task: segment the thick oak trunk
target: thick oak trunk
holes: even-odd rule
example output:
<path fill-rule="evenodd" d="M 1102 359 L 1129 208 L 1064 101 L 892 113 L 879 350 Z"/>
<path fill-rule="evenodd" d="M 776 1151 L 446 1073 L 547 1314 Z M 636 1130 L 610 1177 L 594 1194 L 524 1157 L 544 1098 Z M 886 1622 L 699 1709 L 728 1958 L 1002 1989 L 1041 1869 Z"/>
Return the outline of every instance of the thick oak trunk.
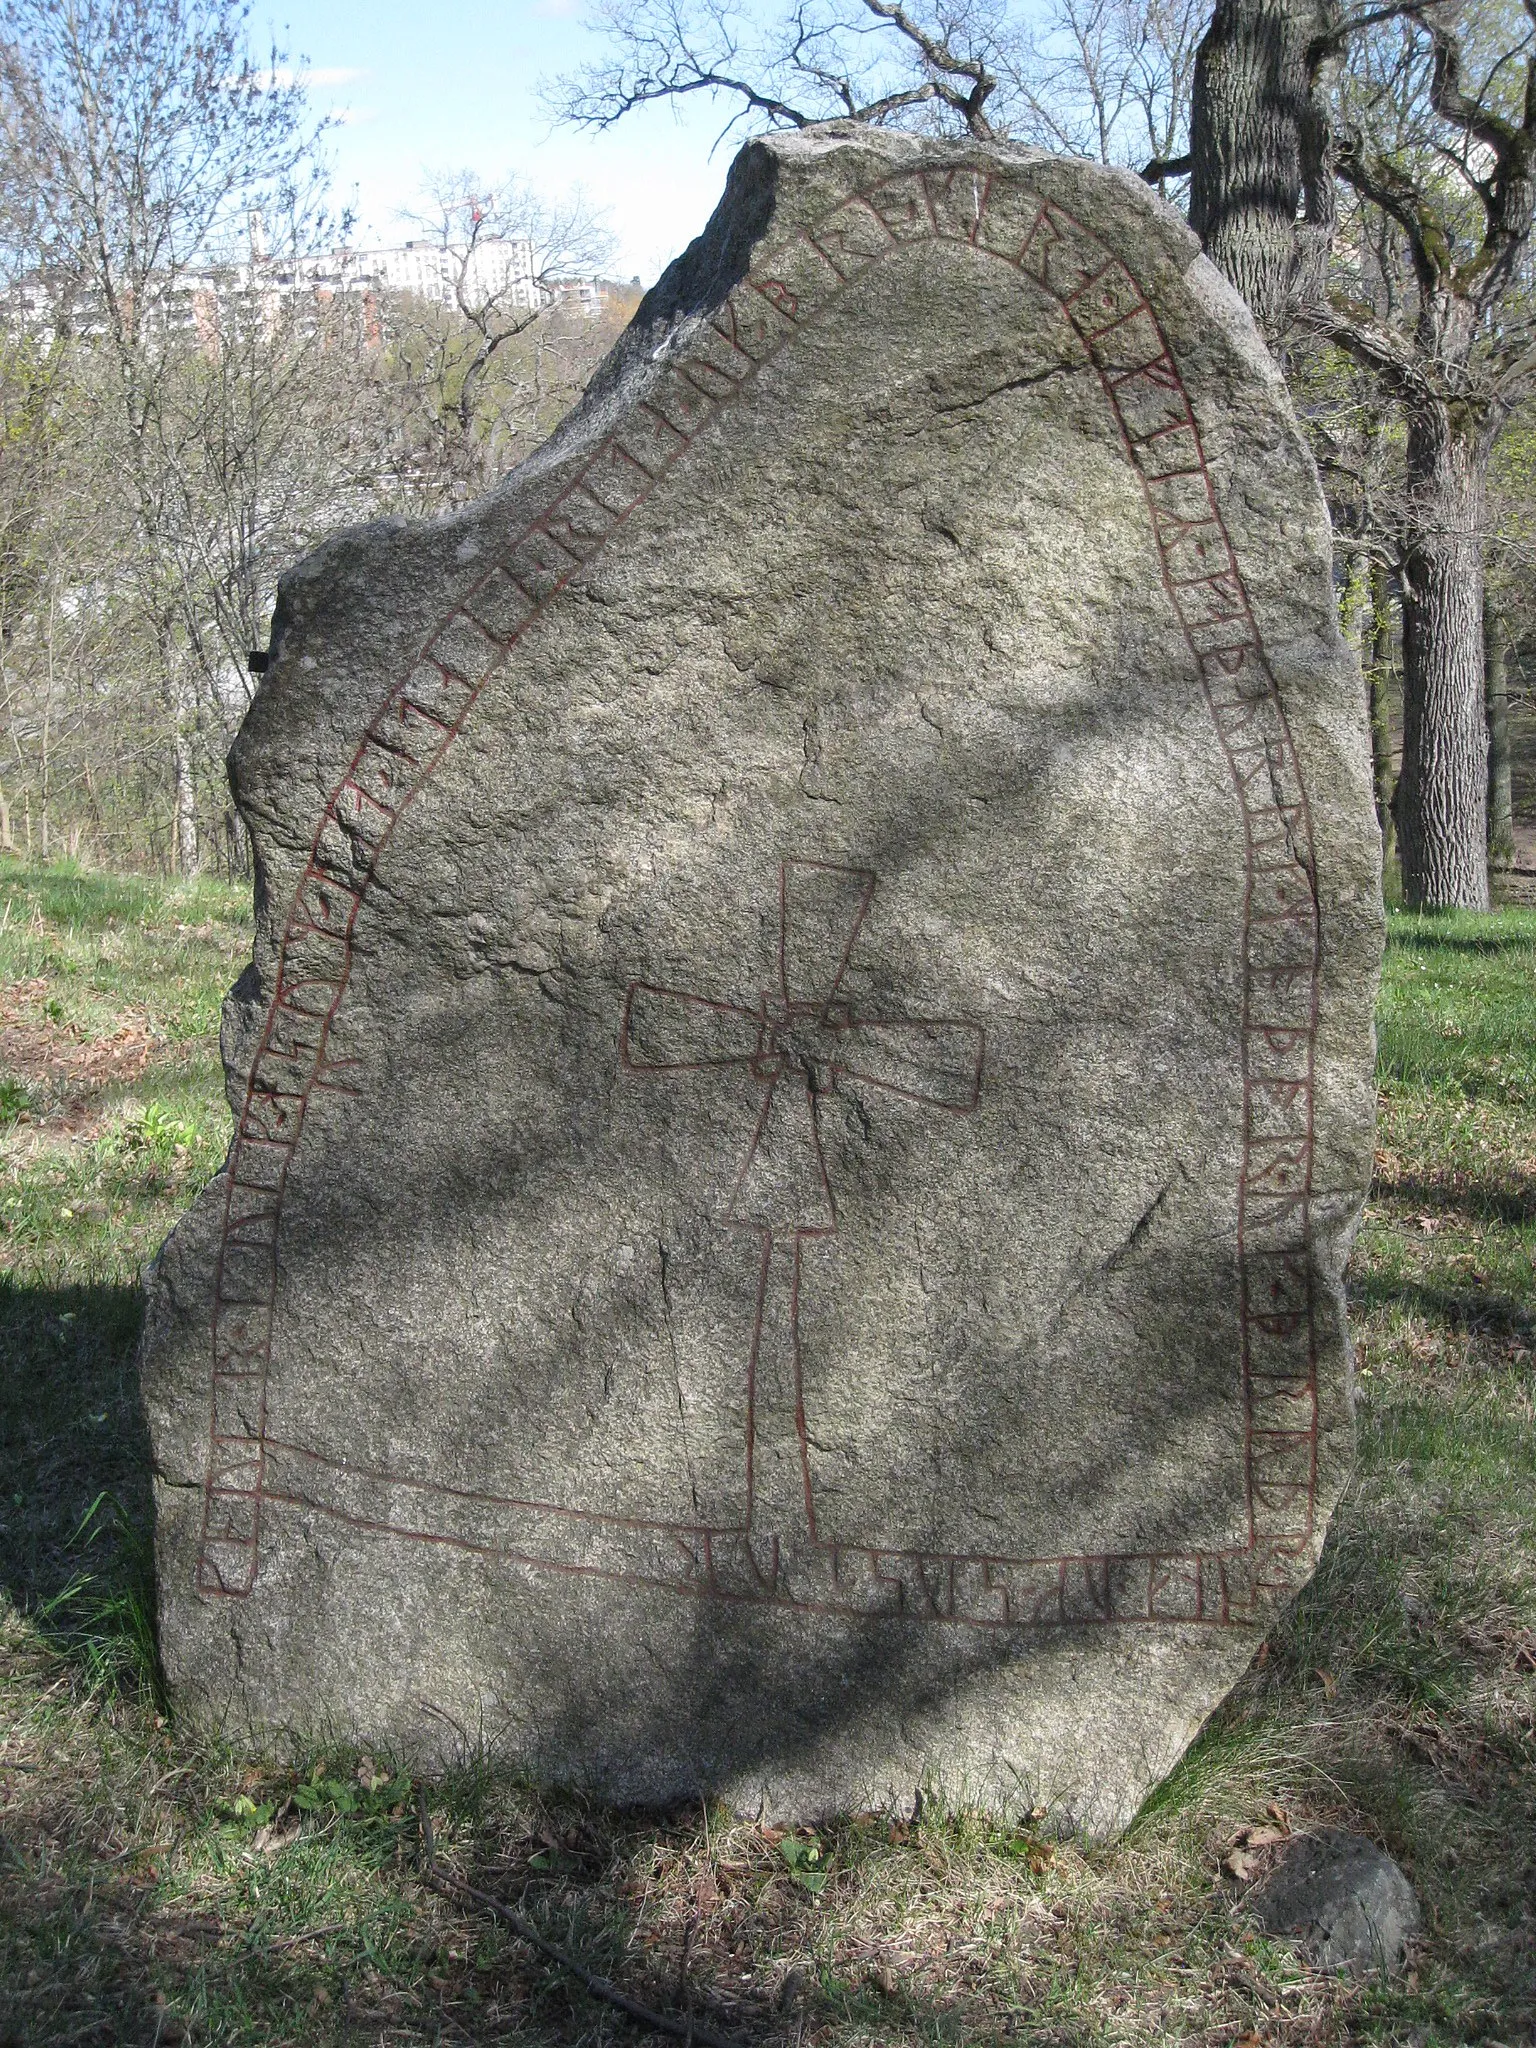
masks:
<path fill-rule="evenodd" d="M 1190 222 L 1208 254 L 1236 288 L 1267 332 L 1274 334 L 1283 322 L 1297 251 L 1297 220 L 1304 192 L 1306 146 L 1313 126 L 1311 45 L 1325 27 L 1325 0 L 1217 0 L 1214 17 L 1198 51 L 1192 101 Z"/>
<path fill-rule="evenodd" d="M 1485 698 L 1488 739 L 1488 848 L 1491 867 L 1508 868 L 1515 862 L 1512 793 L 1512 771 L 1508 717 L 1508 674 L 1509 632 L 1503 618 L 1484 594 Z"/>
<path fill-rule="evenodd" d="M 1412 909 L 1487 908 L 1487 740 L 1484 705 L 1482 536 L 1487 448 L 1475 424 L 1438 402 L 1415 410 L 1409 417 L 1407 452 L 1408 499 L 1403 574 L 1404 745 L 1395 809 L 1405 898 Z"/>
<path fill-rule="evenodd" d="M 1368 684 L 1374 801 L 1383 843 L 1383 863 L 1387 867 L 1395 856 L 1394 791 L 1389 695 L 1393 646 L 1390 589 L 1387 568 L 1379 563 L 1371 565 L 1369 588 L 1369 640 L 1362 650 Z"/>

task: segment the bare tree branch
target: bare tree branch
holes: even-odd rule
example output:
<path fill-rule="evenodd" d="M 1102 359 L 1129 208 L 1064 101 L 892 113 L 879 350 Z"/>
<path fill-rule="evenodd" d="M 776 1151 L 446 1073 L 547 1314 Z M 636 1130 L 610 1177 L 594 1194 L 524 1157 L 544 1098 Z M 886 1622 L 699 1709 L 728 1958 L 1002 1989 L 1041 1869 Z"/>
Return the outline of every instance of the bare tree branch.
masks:
<path fill-rule="evenodd" d="M 1381 381 L 1393 395 L 1417 404 L 1434 397 L 1434 384 L 1408 340 L 1373 315 L 1370 309 L 1335 291 L 1322 303 L 1306 307 L 1298 313 L 1298 324 L 1334 346 Z"/>
<path fill-rule="evenodd" d="M 934 95 L 963 117 L 968 131 L 979 139 L 994 139 L 996 133 L 982 109 L 998 87 L 998 79 L 978 55 L 965 55 L 953 49 L 946 38 L 928 33 L 897 0 L 864 0 L 864 4 L 874 16 L 891 23 L 917 50 L 925 67 L 934 75 L 930 81 Z M 963 93 L 948 81 L 959 78 L 971 80 L 970 90 Z"/>

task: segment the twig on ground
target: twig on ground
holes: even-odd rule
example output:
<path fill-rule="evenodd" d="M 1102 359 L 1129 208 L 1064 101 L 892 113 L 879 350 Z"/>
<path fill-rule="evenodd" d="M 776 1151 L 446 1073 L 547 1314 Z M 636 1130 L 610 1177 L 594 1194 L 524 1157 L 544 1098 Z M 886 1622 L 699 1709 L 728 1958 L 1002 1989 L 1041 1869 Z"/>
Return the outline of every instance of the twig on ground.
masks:
<path fill-rule="evenodd" d="M 424 1794 L 418 1792 L 417 1807 L 424 1863 L 422 1882 L 453 1904 L 469 1899 L 500 1919 L 517 1937 L 576 1978 L 590 1995 L 654 2030 L 702 2048 L 742 2048 L 737 2041 L 691 2018 L 659 2011 L 634 1998 L 547 1939 L 523 1917 L 492 1896 L 457 1878 L 445 1876 L 437 1867 L 434 1833 Z"/>
<path fill-rule="evenodd" d="M 272 1951 L 289 1948 L 349 1931 L 346 1923 L 334 1922 L 266 1942 L 263 1946 Z"/>
<path fill-rule="evenodd" d="M 69 2044 L 86 2039 L 89 2035 L 112 2031 L 114 2023 L 109 2016 L 104 2015 L 85 2023 L 68 2034 L 55 2037 L 55 2048 L 69 2048 Z"/>

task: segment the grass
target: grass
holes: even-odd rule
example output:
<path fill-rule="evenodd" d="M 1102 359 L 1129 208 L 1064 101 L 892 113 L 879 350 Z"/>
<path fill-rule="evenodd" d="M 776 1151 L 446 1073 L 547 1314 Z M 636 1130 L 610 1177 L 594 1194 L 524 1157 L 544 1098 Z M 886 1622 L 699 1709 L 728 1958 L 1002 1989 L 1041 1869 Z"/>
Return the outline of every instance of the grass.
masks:
<path fill-rule="evenodd" d="M 218 1004 L 248 945 L 238 895 L 8 865 L 0 878 L 0 2044 L 618 2043 L 643 2037 L 477 1911 L 453 1905 L 421 1884 L 418 1799 L 426 1799 L 444 1866 L 508 1901 L 633 1993 L 757 2044 L 1301 2044 L 1530 2044 L 1536 2031 L 1536 912 L 1430 920 L 1394 915 L 1382 1007 L 1379 1175 L 1352 1267 L 1360 1369 L 1361 1460 L 1316 1577 L 1183 1763 L 1122 1842 L 1099 1849 L 958 1814 L 867 1816 L 785 1836 L 712 1809 L 637 1816 L 534 1793 L 473 1755 L 442 1783 L 414 1788 L 387 1760 L 334 1751 L 268 1771 L 181 1732 L 158 1695 L 151 1634 L 147 1480 L 132 1381 L 138 1266 L 221 1155 L 229 1129 L 214 1041 Z M 1363 1829 L 1401 1858 L 1425 1904 L 1425 1933 L 1403 1978 L 1357 1984 L 1328 1979 L 1250 1931 L 1225 1860 L 1245 1828 L 1329 1822 Z"/>

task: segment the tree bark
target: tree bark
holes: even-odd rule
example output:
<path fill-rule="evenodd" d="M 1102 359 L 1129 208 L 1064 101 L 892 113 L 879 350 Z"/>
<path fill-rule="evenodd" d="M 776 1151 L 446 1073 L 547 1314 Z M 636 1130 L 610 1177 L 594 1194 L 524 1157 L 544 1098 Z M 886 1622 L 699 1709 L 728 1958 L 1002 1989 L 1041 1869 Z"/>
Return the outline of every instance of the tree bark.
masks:
<path fill-rule="evenodd" d="M 1483 607 L 1486 717 L 1488 737 L 1488 847 L 1490 866 L 1507 869 L 1515 864 L 1511 759 L 1508 719 L 1508 669 L 1509 635 L 1504 619 L 1491 602 L 1485 586 Z"/>
<path fill-rule="evenodd" d="M 1189 218 L 1207 253 L 1237 289 L 1267 333 L 1274 337 L 1284 322 L 1297 252 L 1297 222 L 1306 183 L 1305 150 L 1313 145 L 1312 48 L 1329 24 L 1329 0 L 1219 0 L 1197 55 L 1191 111 L 1191 178 Z"/>
<path fill-rule="evenodd" d="M 1413 909 L 1487 909 L 1487 737 L 1484 707 L 1482 535 L 1487 449 L 1476 422 L 1443 401 L 1419 404 L 1409 415 L 1406 456 L 1407 500 L 1403 570 L 1404 742 L 1395 813 L 1406 901 Z"/>
<path fill-rule="evenodd" d="M 249 878 L 251 872 L 249 838 L 245 824 L 237 808 L 232 804 L 225 810 L 228 879 L 233 883 Z"/>
<path fill-rule="evenodd" d="M 1393 647 L 1390 589 L 1386 565 L 1372 564 L 1369 587 L 1370 625 L 1366 661 L 1375 809 L 1382 838 L 1384 868 L 1396 855 L 1395 805 L 1389 696 Z"/>
<path fill-rule="evenodd" d="M 173 813 L 173 865 L 182 876 L 193 877 L 200 871 L 196 809 L 196 794 L 191 745 L 186 733 L 178 729 L 173 739 L 174 808 Z"/>

